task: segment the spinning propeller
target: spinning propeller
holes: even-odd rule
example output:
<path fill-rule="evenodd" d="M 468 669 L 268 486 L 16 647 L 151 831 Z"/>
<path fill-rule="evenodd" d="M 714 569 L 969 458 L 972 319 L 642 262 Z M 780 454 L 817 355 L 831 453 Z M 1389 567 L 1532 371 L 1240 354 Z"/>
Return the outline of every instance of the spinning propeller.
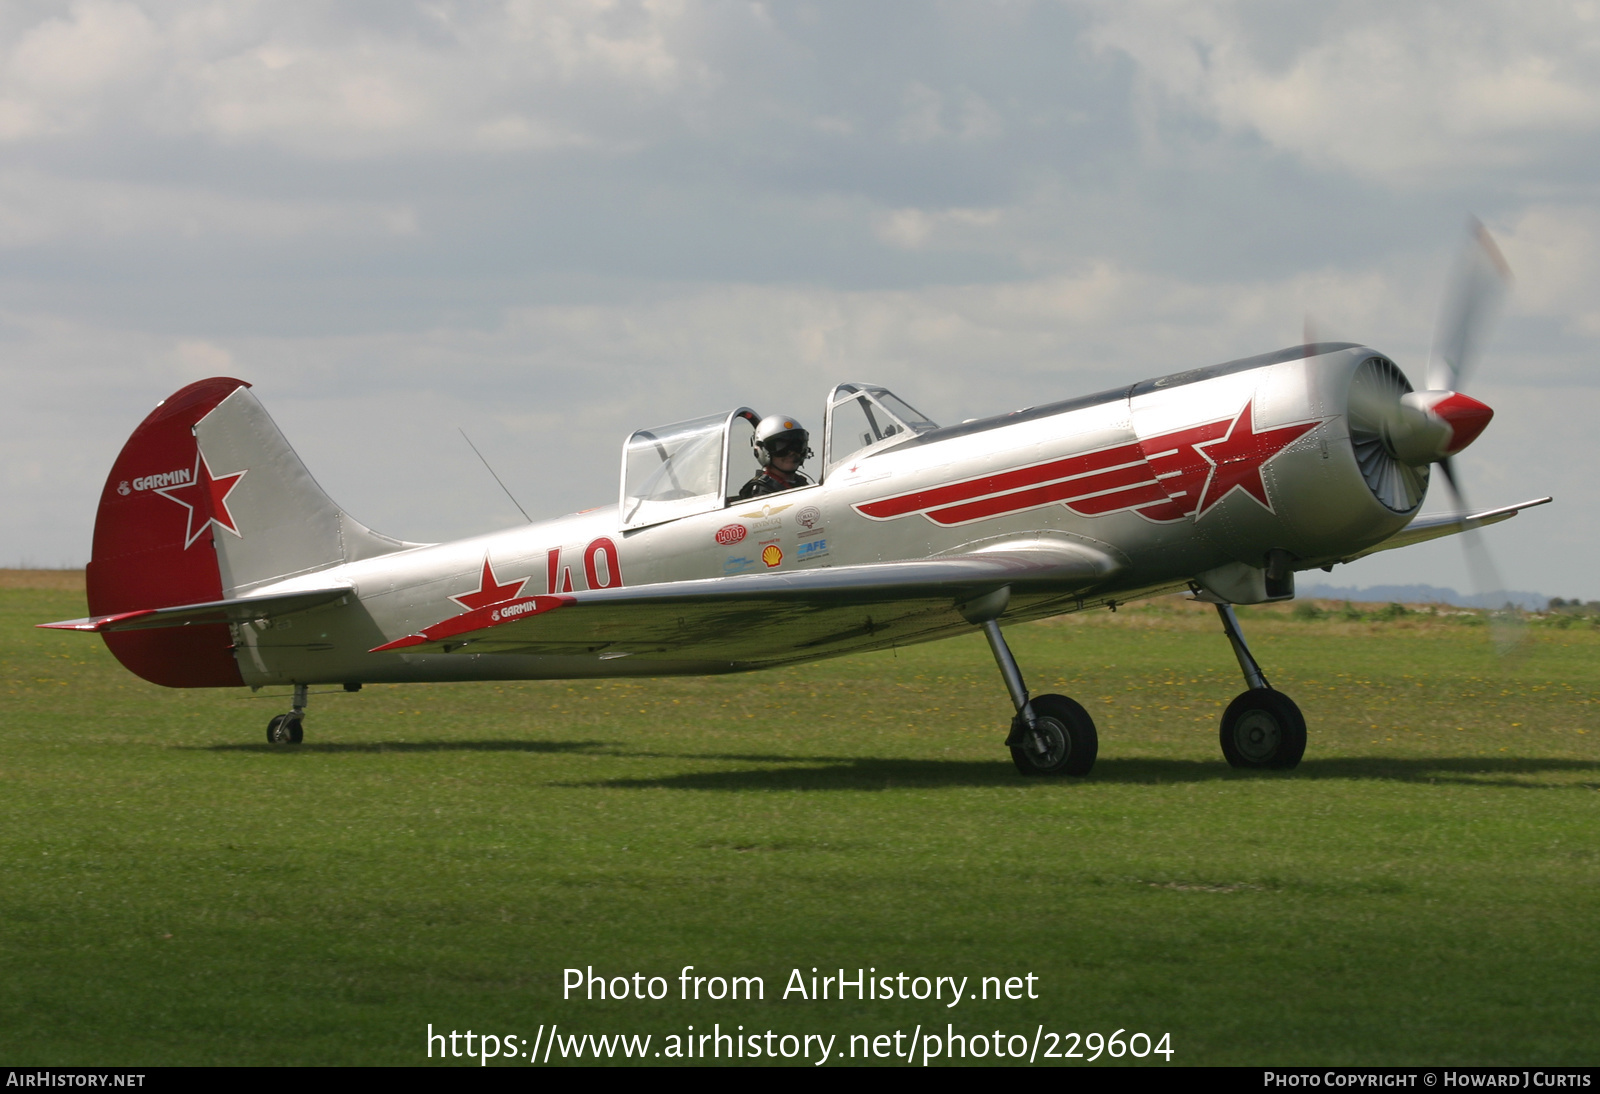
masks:
<path fill-rule="evenodd" d="M 1385 484 L 1379 495 L 1393 508 L 1404 511 L 1420 500 L 1431 464 L 1440 466 L 1457 509 L 1464 513 L 1471 511 L 1452 458 L 1478 437 L 1494 416 L 1491 408 L 1458 390 L 1473 369 L 1507 292 L 1511 275 L 1503 256 L 1484 226 L 1474 218 L 1469 225 L 1469 238 L 1455 264 L 1443 300 L 1427 375 L 1427 391 L 1410 391 L 1397 370 L 1389 372 L 1376 368 L 1359 373 L 1351 387 L 1350 420 L 1352 437 L 1370 482 L 1374 477 Z M 1462 540 L 1475 591 L 1481 596 L 1506 588 L 1477 529 L 1469 527 Z M 1513 620 L 1499 613 L 1494 618 L 1496 644 L 1505 653 L 1519 638 Z"/>

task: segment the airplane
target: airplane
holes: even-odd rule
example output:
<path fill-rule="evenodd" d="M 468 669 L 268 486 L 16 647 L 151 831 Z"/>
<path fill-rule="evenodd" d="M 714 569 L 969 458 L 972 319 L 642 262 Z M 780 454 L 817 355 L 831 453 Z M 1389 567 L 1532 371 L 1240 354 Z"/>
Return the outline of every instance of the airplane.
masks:
<path fill-rule="evenodd" d="M 301 743 L 310 686 L 405 682 L 633 677 L 740 672 L 984 632 L 1013 708 L 1005 743 L 1021 775 L 1088 775 L 1099 751 L 1093 717 L 1070 696 L 1030 694 L 1000 626 L 1183 591 L 1214 605 L 1247 687 L 1223 712 L 1219 734 L 1223 757 L 1235 768 L 1290 769 L 1301 761 L 1308 738 L 1297 704 L 1271 685 L 1246 643 L 1233 606 L 1293 598 L 1296 573 L 1483 527 L 1551 498 L 1472 512 L 1463 500 L 1450 460 L 1480 435 L 1494 411 L 1457 389 L 1505 277 L 1498 250 L 1479 226 L 1448 297 L 1425 390 L 1416 391 L 1392 359 L 1355 342 L 1317 342 L 943 427 L 882 385 L 838 383 L 825 402 L 815 483 L 741 500 L 739 486 L 760 468 L 750 445 L 761 416 L 748 406 L 630 433 L 623 444 L 618 503 L 458 541 L 425 545 L 385 537 L 351 518 L 322 491 L 244 381 L 219 376 L 189 384 L 155 407 L 120 450 L 101 495 L 86 579 L 90 617 L 39 626 L 100 634 L 120 663 L 143 679 L 172 688 L 291 686 L 292 709 L 271 718 L 266 737 L 275 746 Z M 1440 465 L 1463 511 L 1419 520 L 1434 463 Z"/>

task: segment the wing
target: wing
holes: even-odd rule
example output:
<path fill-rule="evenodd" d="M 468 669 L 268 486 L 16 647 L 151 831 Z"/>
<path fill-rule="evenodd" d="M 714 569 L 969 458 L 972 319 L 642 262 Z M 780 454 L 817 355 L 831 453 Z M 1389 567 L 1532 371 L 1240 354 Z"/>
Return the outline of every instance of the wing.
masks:
<path fill-rule="evenodd" d="M 923 641 L 972 627 L 961 615 L 962 604 L 1003 587 L 1030 602 L 1070 597 L 1104 581 L 1121 566 L 1111 555 L 1083 544 L 1052 543 L 1031 548 L 1010 547 L 944 558 L 698 580 L 520 598 L 448 618 L 422 631 L 379 646 L 374 652 L 425 647 L 446 652 L 546 655 L 598 654 L 601 659 L 628 657 L 650 660 L 725 662 L 731 667 L 751 667 L 819 658 L 857 650 Z"/>
<path fill-rule="evenodd" d="M 1549 496 L 1508 506 L 1466 514 L 1453 514 L 1416 520 L 1391 537 L 1363 550 L 1341 558 L 1339 562 L 1348 562 L 1381 551 L 1391 550 L 1456 534 L 1509 519 L 1522 510 L 1552 502 Z"/>
<path fill-rule="evenodd" d="M 337 601 L 353 591 L 348 582 L 314 589 L 118 613 L 35 625 L 41 628 L 96 632 L 116 632 L 215 623 L 240 623 L 258 619 L 275 618 Z"/>

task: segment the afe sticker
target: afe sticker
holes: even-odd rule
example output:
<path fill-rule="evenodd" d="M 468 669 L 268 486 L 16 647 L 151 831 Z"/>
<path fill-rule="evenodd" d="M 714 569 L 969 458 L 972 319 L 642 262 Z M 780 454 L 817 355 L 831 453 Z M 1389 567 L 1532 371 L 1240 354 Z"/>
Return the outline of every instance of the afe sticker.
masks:
<path fill-rule="evenodd" d="M 762 562 L 769 568 L 777 567 L 783 560 L 783 550 L 776 544 L 769 544 L 763 548 L 761 555 Z"/>
<path fill-rule="evenodd" d="M 721 545 L 728 546 L 739 543 L 746 538 L 747 530 L 742 524 L 730 524 L 718 530 L 715 535 L 716 542 Z"/>

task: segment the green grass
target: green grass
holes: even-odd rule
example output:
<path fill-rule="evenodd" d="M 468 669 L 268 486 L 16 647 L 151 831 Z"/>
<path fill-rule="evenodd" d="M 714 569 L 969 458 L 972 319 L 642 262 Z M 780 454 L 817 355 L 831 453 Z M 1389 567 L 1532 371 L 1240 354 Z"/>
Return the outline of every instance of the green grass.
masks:
<path fill-rule="evenodd" d="M 1012 644 L 1034 690 L 1074 694 L 1100 724 L 1101 760 L 1088 780 L 1023 780 L 1003 750 L 1005 695 L 981 637 L 749 676 L 651 681 L 383 687 L 313 697 L 304 747 L 269 749 L 263 725 L 287 704 L 238 692 L 168 692 L 128 676 L 93 637 L 32 630 L 31 623 L 84 613 L 81 594 L 64 581 L 0 592 L 0 1064 L 426 1063 L 425 1027 L 533 1035 L 542 1022 L 579 1032 L 667 1034 L 713 1026 L 842 1035 L 956 1026 L 959 1033 L 1170 1031 L 1177 1064 L 1596 1064 L 1600 969 L 1600 630 L 1535 625 L 1515 659 L 1497 662 L 1477 618 L 1417 616 L 1296 618 L 1285 607 L 1239 613 L 1271 681 L 1302 704 L 1312 733 L 1305 761 L 1294 773 L 1234 773 L 1220 760 L 1215 721 L 1241 682 L 1213 616 L 1172 602 L 1015 628 Z M 1039 999 L 1004 1002 L 781 1001 L 791 968 L 972 977 L 1037 975 Z M 562 1001 L 564 967 L 670 978 L 688 963 L 705 975 L 764 975 L 764 1003 Z"/>

